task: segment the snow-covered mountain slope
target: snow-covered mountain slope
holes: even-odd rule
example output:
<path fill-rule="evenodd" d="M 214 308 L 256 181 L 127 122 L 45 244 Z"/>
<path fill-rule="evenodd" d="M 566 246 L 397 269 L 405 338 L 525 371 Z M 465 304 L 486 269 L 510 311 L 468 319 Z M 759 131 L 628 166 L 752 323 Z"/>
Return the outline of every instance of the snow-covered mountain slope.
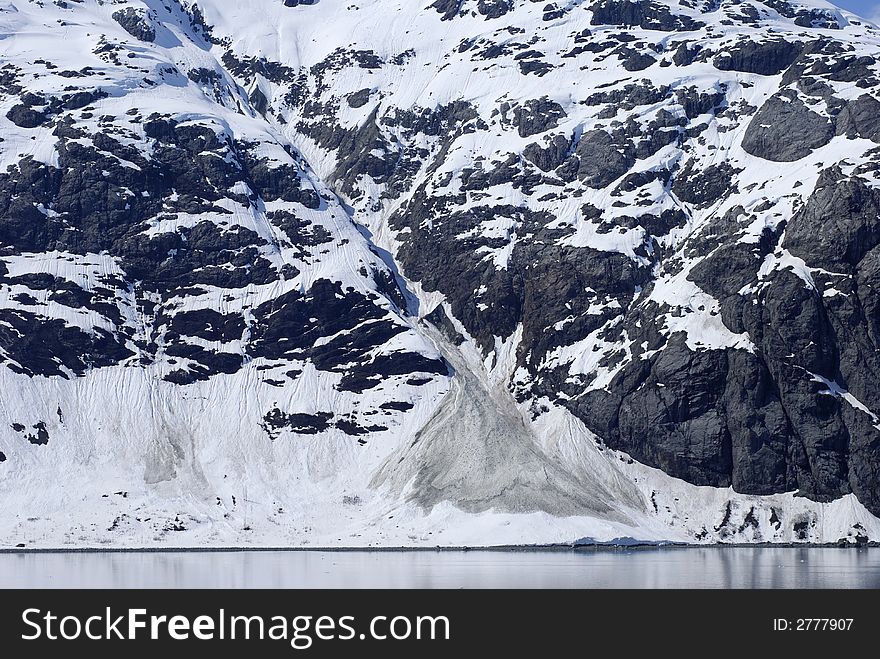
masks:
<path fill-rule="evenodd" d="M 428 0 L 206 0 L 38 2 L 0 2 L 0 381 L 0 543 L 7 545 L 480 545 L 640 539 L 690 542 L 880 540 L 880 210 L 880 30 L 823 2 Z"/>

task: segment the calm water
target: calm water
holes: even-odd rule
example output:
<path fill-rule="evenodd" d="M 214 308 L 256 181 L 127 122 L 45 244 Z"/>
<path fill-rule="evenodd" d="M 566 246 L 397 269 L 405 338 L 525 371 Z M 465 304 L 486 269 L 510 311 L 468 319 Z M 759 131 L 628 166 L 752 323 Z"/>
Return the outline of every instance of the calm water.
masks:
<path fill-rule="evenodd" d="M 592 549 L 573 551 L 456 551 L 378 552 L 362 551 L 127 553 L 0 553 L 0 588 L 48 587 L 53 588 L 101 587 L 122 588 L 178 587 L 183 588 L 694 588 L 880 588 L 880 549 L 792 548 L 677 548 L 624 550 Z"/>

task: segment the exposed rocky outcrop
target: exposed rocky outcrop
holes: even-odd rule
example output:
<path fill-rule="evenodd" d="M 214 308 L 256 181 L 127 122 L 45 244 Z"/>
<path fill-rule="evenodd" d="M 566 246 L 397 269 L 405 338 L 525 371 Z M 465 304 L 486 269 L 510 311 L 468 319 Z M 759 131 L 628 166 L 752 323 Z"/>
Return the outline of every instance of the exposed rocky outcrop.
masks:
<path fill-rule="evenodd" d="M 591 6 L 593 14 L 591 24 L 597 25 L 637 26 L 647 30 L 672 31 L 680 31 L 698 29 L 702 24 L 688 16 L 674 13 L 665 4 L 648 0 L 603 0 Z"/>
<path fill-rule="evenodd" d="M 142 41 L 149 42 L 153 42 L 156 37 L 156 31 L 146 10 L 129 7 L 114 12 L 112 16 L 115 21 L 132 36 Z"/>
<path fill-rule="evenodd" d="M 880 143 L 880 102 L 872 96 L 865 94 L 852 101 L 848 102 L 837 117 L 836 126 L 837 134 L 845 135 L 852 139 L 858 137 L 871 140 Z"/>
<path fill-rule="evenodd" d="M 775 39 L 757 42 L 746 40 L 741 41 L 723 50 L 714 58 L 713 62 L 716 67 L 726 71 L 730 70 L 763 75 L 776 75 L 786 70 L 798 57 L 803 51 L 804 47 L 800 42 L 783 39 Z"/>
<path fill-rule="evenodd" d="M 764 159 L 779 162 L 792 162 L 808 156 L 816 149 L 828 143 L 834 135 L 835 130 L 832 121 L 807 107 L 798 95 L 789 89 L 771 97 L 752 118 L 744 135 L 742 146 L 749 153 Z"/>

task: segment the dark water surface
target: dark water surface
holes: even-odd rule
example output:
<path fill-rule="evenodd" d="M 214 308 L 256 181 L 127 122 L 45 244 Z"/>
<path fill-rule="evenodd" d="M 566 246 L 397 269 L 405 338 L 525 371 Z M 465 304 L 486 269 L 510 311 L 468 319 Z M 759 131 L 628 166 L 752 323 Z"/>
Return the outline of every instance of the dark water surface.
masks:
<path fill-rule="evenodd" d="M 629 549 L 441 551 L 296 551 L 76 553 L 0 553 L 0 588 L 585 588 L 880 588 L 880 548 L 851 549 L 821 548 L 714 547 L 710 548 L 651 548 Z"/>

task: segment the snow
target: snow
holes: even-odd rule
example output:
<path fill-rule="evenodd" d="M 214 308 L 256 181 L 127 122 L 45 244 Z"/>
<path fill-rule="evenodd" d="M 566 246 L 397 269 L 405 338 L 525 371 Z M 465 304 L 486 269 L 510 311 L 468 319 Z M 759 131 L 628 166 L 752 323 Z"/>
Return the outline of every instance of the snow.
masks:
<path fill-rule="evenodd" d="M 844 389 L 836 382 L 834 382 L 820 375 L 813 373 L 809 373 L 812 377 L 813 381 L 821 383 L 827 387 L 827 390 L 820 393 L 844 399 L 851 407 L 868 415 L 876 428 L 880 429 L 880 417 L 869 409 L 868 407 L 849 392 Z"/>
<path fill-rule="evenodd" d="M 674 275 L 661 277 L 657 282 L 650 294 L 649 299 L 673 307 L 678 312 L 665 314 L 665 334 L 670 336 L 678 332 L 684 332 L 687 337 L 687 346 L 694 351 L 708 349 L 721 349 L 729 347 L 755 352 L 755 347 L 746 333 L 736 334 L 727 329 L 721 319 L 719 302 L 688 279 L 691 267 L 686 267 Z"/>

